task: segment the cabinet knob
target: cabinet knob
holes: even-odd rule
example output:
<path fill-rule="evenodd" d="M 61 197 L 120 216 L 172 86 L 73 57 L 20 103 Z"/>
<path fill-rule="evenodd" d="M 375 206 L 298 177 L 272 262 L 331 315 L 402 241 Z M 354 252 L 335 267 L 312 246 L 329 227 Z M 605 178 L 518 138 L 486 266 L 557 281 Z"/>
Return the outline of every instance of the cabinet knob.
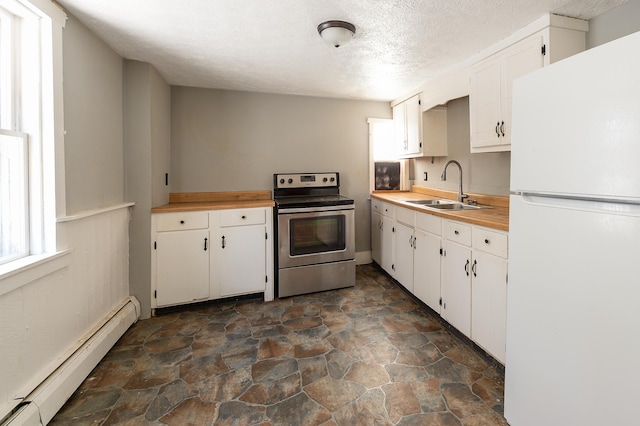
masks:
<path fill-rule="evenodd" d="M 185 222 L 186 221 L 182 220 L 181 219 L 180 224 L 184 224 Z"/>
<path fill-rule="evenodd" d="M 246 216 L 244 215 L 241 216 L 242 219 L 246 219 Z"/>
<path fill-rule="evenodd" d="M 489 242 L 489 239 L 486 239 L 484 240 L 485 244 L 489 244 L 490 240 Z"/>
<path fill-rule="evenodd" d="M 457 230 L 454 231 L 455 235 L 459 235 L 459 231 Z"/>

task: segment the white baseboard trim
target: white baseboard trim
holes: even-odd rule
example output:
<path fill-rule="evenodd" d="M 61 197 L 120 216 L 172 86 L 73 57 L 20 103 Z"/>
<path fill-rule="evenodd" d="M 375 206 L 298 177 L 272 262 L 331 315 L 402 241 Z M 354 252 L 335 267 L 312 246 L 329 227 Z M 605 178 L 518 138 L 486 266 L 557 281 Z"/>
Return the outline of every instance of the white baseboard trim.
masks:
<path fill-rule="evenodd" d="M 3 424 L 7 426 L 30 425 L 47 425 L 55 415 L 105 355 L 140 316 L 140 304 L 135 297 L 129 296 L 105 318 L 103 325 L 87 338 L 86 342 L 77 350 L 70 355 L 60 366 L 32 392 L 24 400 L 24 406 Z"/>

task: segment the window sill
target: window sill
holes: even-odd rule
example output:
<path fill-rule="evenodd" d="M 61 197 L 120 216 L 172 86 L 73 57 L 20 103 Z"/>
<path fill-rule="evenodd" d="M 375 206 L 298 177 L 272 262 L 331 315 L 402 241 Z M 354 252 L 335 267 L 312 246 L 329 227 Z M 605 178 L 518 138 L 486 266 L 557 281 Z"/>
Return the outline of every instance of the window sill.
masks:
<path fill-rule="evenodd" d="M 0 266 L 0 296 L 8 293 L 22 286 L 54 272 L 67 266 L 65 257 L 72 250 L 64 250 L 54 253 L 48 253 L 37 255 L 28 256 L 8 263 Z"/>

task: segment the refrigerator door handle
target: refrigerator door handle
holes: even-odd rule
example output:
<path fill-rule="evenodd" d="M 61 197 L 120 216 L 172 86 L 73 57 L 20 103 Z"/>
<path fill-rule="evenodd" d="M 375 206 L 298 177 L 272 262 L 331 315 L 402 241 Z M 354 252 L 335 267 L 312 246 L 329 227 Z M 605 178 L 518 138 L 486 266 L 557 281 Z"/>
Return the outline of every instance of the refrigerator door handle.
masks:
<path fill-rule="evenodd" d="M 544 194 L 522 193 L 522 198 L 525 203 L 534 206 L 563 209 L 586 211 L 597 213 L 616 214 L 628 216 L 640 216 L 640 201 L 632 200 L 627 200 L 596 198 L 589 198 L 565 196 L 560 196 L 553 194 Z"/>

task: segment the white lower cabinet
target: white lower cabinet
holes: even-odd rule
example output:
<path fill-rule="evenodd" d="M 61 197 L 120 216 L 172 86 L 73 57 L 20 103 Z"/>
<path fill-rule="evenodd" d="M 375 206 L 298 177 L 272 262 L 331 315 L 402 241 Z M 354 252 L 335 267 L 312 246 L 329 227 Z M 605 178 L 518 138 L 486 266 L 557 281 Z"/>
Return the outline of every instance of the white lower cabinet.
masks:
<path fill-rule="evenodd" d="M 441 256 L 442 258 L 441 218 L 429 214 L 421 213 L 416 213 L 416 228 L 414 232 L 414 295 L 437 313 L 441 312 L 440 300 L 441 296 Z"/>
<path fill-rule="evenodd" d="M 380 265 L 382 264 L 382 214 L 373 210 L 372 208 L 371 219 L 371 256 L 374 261 Z M 375 201 L 372 201 L 372 207 L 373 207 Z"/>
<path fill-rule="evenodd" d="M 153 242 L 155 265 L 153 277 L 155 278 L 152 300 L 159 306 L 167 306 L 204 300 L 209 299 L 209 280 L 210 252 L 209 217 L 207 212 L 189 212 L 185 213 L 168 213 L 153 216 Z"/>
<path fill-rule="evenodd" d="M 267 239 L 268 235 L 264 210 L 228 210 L 211 213 L 217 218 L 212 222 L 217 225 L 215 233 L 215 244 L 212 248 L 212 292 L 218 291 L 220 297 L 227 297 L 242 294 L 253 293 L 265 291 L 267 276 L 267 268 L 266 261 L 267 245 L 271 240 Z"/>
<path fill-rule="evenodd" d="M 167 232 L 159 232 L 156 238 L 156 247 L 157 259 L 156 266 L 157 276 L 155 293 L 158 306 L 165 306 L 207 300 L 209 296 L 209 252 L 204 249 L 209 240 L 209 232 L 207 228 L 200 230 L 191 230 Z"/>
<path fill-rule="evenodd" d="M 273 299 L 273 259 L 272 208 L 251 208 L 179 213 L 156 213 L 152 215 L 152 307 L 156 308 L 245 294 L 264 292 L 266 301 Z"/>
<path fill-rule="evenodd" d="M 471 226 L 451 221 L 444 221 L 445 230 L 444 234 L 446 239 L 443 243 L 442 284 L 442 307 L 441 316 L 466 336 L 471 337 L 471 250 L 470 246 L 471 240 Z M 465 244 L 468 236 L 468 245 Z"/>
<path fill-rule="evenodd" d="M 376 262 L 389 274 L 393 276 L 394 248 L 394 228 L 395 224 L 394 213 L 394 206 L 388 203 L 382 202 L 372 198 L 371 239 L 372 237 L 372 259 Z"/>
<path fill-rule="evenodd" d="M 414 253 L 414 229 L 406 224 L 396 221 L 394 236 L 394 240 L 395 254 L 393 264 L 393 277 L 408 290 L 413 293 L 414 288 L 413 281 Z"/>
<path fill-rule="evenodd" d="M 505 363 L 506 335 L 507 281 L 508 262 L 507 257 L 507 234 L 481 228 L 474 228 L 472 279 L 472 304 L 471 337 L 474 341 L 501 362 Z"/>
<path fill-rule="evenodd" d="M 453 326 L 501 362 L 505 361 L 507 276 L 508 254 L 508 233 L 466 223 L 441 218 L 436 216 L 372 199 L 372 258 L 392 277 Z"/>
<path fill-rule="evenodd" d="M 453 221 L 447 221 L 444 232 L 446 240 L 444 246 L 442 290 L 443 294 L 443 302 L 442 317 L 501 362 L 505 363 L 507 277 L 508 255 L 508 233 L 477 226 L 471 226 Z"/>

